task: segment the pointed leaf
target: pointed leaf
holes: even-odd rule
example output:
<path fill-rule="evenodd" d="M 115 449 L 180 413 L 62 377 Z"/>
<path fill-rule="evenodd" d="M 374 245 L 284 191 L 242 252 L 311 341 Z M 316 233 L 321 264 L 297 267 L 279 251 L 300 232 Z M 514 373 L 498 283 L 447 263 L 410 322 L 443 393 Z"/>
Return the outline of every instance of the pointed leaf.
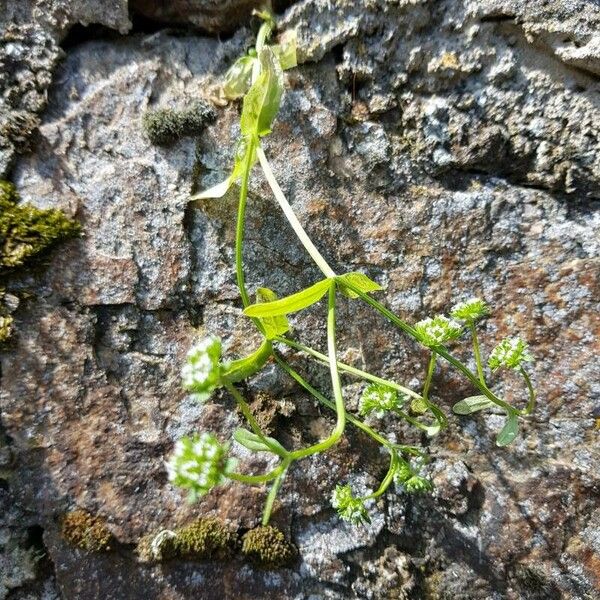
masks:
<path fill-rule="evenodd" d="M 231 186 L 233 181 L 231 176 L 225 180 L 218 184 L 208 189 L 194 195 L 189 199 L 192 200 L 213 199 L 217 199 L 223 197 L 227 192 Z"/>
<path fill-rule="evenodd" d="M 501 447 L 510 444 L 517 437 L 519 424 L 517 414 L 513 413 L 508 416 L 508 417 L 502 429 L 499 433 L 496 440 L 496 444 Z"/>
<path fill-rule="evenodd" d="M 252 432 L 242 428 L 238 428 L 233 434 L 233 438 L 240 444 L 250 450 L 256 452 L 266 451 L 267 452 L 274 452 L 259 436 Z M 265 436 L 265 438 L 270 445 L 278 449 L 281 454 L 286 454 L 286 450 L 278 441 L 271 437 Z"/>
<path fill-rule="evenodd" d="M 484 395 L 477 395 L 475 396 L 468 397 L 456 403 L 452 409 L 455 414 L 463 415 L 467 415 L 496 405 Z"/>
<path fill-rule="evenodd" d="M 241 359 L 235 360 L 223 367 L 222 377 L 226 379 L 231 383 L 235 383 L 244 380 L 260 370 L 264 365 L 272 353 L 272 345 L 268 340 L 264 339 L 260 347 L 253 353 Z"/>
<path fill-rule="evenodd" d="M 292 313 L 303 309 L 319 301 L 327 292 L 333 283 L 333 279 L 329 278 L 318 282 L 312 286 L 301 291 L 281 299 L 265 303 L 260 303 L 249 306 L 243 311 L 247 316 L 260 318 L 271 317 Z"/>
<path fill-rule="evenodd" d="M 224 83 L 222 87 L 224 96 L 228 99 L 235 99 L 240 98 L 247 92 L 251 85 L 252 70 L 257 58 L 247 55 L 239 58 L 235 62 L 226 73 Z"/>
<path fill-rule="evenodd" d="M 350 298 L 357 298 L 358 294 L 344 285 L 345 283 L 350 284 L 354 287 L 360 289 L 361 292 L 366 293 L 374 291 L 384 290 L 380 285 L 370 279 L 362 273 L 358 272 L 352 272 L 343 275 L 337 276 L 336 280 L 340 286 L 341 291 Z"/>
<path fill-rule="evenodd" d="M 241 132 L 243 136 L 258 137 L 268 134 L 271 130 L 271 125 L 278 111 L 283 90 L 283 77 L 281 67 L 272 50 L 267 46 L 262 49 L 259 56 L 261 67 L 260 74 L 244 98 L 240 123 Z"/>
<path fill-rule="evenodd" d="M 223 197 L 234 183 L 238 179 L 242 176 L 248 163 L 248 152 L 252 152 L 252 156 L 250 159 L 250 168 L 256 162 L 256 148 L 255 144 L 250 142 L 246 139 L 242 138 L 238 143 L 235 156 L 234 167 L 230 176 L 222 182 L 214 186 L 191 197 L 190 200 L 217 199 Z"/>
<path fill-rule="evenodd" d="M 287 332 L 290 328 L 288 320 L 284 314 L 272 317 L 267 317 L 260 319 L 261 322 L 265 330 L 265 336 L 270 340 Z M 256 293 L 257 297 L 257 303 L 265 303 L 274 301 L 278 299 L 276 293 L 267 288 L 258 288 Z"/>

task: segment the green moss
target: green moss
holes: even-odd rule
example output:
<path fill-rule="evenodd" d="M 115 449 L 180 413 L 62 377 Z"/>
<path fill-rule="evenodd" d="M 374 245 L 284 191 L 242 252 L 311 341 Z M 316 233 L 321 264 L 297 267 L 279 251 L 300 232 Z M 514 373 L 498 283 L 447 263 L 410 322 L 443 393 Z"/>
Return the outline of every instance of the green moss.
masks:
<path fill-rule="evenodd" d="M 296 548 L 288 541 L 280 530 L 271 526 L 261 526 L 247 532 L 243 537 L 242 552 L 249 558 L 260 565 L 273 568 L 280 567 L 290 564 L 296 558 Z"/>
<path fill-rule="evenodd" d="M 179 557 L 203 559 L 212 558 L 225 558 L 231 555 L 237 543 L 237 534 L 231 530 L 219 520 L 215 518 L 203 518 L 191 524 L 175 531 L 176 535 L 174 542 L 176 552 Z"/>
<path fill-rule="evenodd" d="M 136 551 L 142 562 L 160 562 L 175 558 L 203 560 L 212 558 L 223 559 L 232 555 L 238 543 L 237 534 L 216 518 L 202 518 L 190 524 L 172 531 L 168 530 L 162 530 L 143 537 L 138 543 Z"/>
<path fill-rule="evenodd" d="M 49 249 L 62 240 L 79 234 L 80 230 L 79 224 L 70 219 L 60 211 L 55 209 L 43 210 L 27 205 L 18 204 L 19 197 L 13 184 L 5 181 L 0 181 L 0 273 L 21 266 Z"/>
<path fill-rule="evenodd" d="M 11 334 L 12 330 L 13 318 L 9 315 L 3 315 L 5 316 L 0 315 L 0 343 L 7 341 Z"/>
<path fill-rule="evenodd" d="M 62 535 L 68 542 L 78 547 L 91 552 L 107 551 L 111 549 L 110 545 L 112 540 L 112 535 L 102 520 L 82 510 L 77 510 L 67 514 L 64 518 L 62 524 Z"/>
<path fill-rule="evenodd" d="M 190 109 L 178 111 L 173 109 L 148 110 L 143 116 L 142 122 L 145 133 L 154 145 L 170 145 L 182 137 L 201 133 L 208 122 L 213 121 L 215 114 L 211 107 L 201 102 L 197 102 Z"/>

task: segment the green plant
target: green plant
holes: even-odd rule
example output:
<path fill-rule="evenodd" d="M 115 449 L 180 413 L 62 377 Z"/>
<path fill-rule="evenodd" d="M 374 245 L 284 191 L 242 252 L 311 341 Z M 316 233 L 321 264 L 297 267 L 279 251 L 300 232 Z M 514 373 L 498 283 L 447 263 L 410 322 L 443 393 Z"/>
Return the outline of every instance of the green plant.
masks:
<path fill-rule="evenodd" d="M 506 415 L 506 421 L 497 438 L 497 445 L 504 446 L 516 437 L 520 418 L 534 410 L 535 393 L 522 364 L 530 359 L 525 342 L 517 339 L 503 340 L 491 354 L 489 364 L 493 371 L 501 367 L 516 369 L 524 378 L 530 395 L 525 409 L 515 408 L 491 390 L 486 379 L 476 328 L 477 322 L 489 314 L 488 306 L 481 299 L 471 299 L 453 306 L 449 317 L 439 315 L 417 322 L 414 326 L 402 320 L 371 295 L 383 288 L 362 273 L 336 274 L 307 235 L 278 184 L 262 147 L 262 138 L 270 133 L 283 93 L 283 69 L 295 66 L 295 44 L 293 36 L 289 36 L 278 46 L 268 46 L 267 42 L 274 28 L 274 23 L 269 13 L 261 12 L 262 22 L 254 49 L 236 62 L 225 77 L 224 94 L 232 99 L 243 97 L 240 123 L 241 137 L 238 143 L 231 175 L 222 183 L 195 196 L 195 200 L 222 197 L 233 184 L 240 183 L 235 250 L 237 281 L 245 315 L 251 319 L 263 338 L 260 347 L 244 358 L 232 361 L 222 361 L 220 339 L 209 337 L 191 349 L 182 373 L 185 388 L 201 401 L 218 387 L 224 387 L 236 401 L 251 429 L 237 429 L 233 437 L 238 443 L 254 452 L 271 453 L 279 462 L 270 472 L 250 475 L 235 471 L 235 462 L 227 458 L 229 449 L 210 434 L 181 440 L 169 465 L 170 481 L 190 490 L 192 500 L 226 479 L 254 485 L 270 484 L 263 514 L 263 526 L 268 524 L 278 490 L 290 468 L 295 462 L 327 450 L 339 441 L 349 423 L 373 438 L 388 451 L 390 462 L 388 471 L 377 490 L 365 496 L 355 496 L 349 485 L 338 485 L 332 493 L 332 503 L 342 518 L 355 523 L 368 522 L 367 502 L 383 495 L 393 482 L 407 492 L 426 492 L 432 485 L 420 472 L 428 457 L 418 448 L 392 442 L 358 417 L 373 412 L 397 416 L 432 437 L 448 425 L 446 415 L 431 399 L 431 386 L 437 360 L 445 360 L 466 377 L 479 394 L 456 403 L 453 412 L 463 415 L 490 408 L 501 409 Z M 267 287 L 256 290 L 256 302 L 252 302 L 245 281 L 243 254 L 246 207 L 250 172 L 258 161 L 279 205 L 305 249 L 325 277 L 306 289 L 281 299 Z M 358 302 L 364 302 L 429 351 L 430 357 L 423 387 L 420 392 L 339 361 L 336 343 L 336 310 L 339 294 Z M 264 433 L 236 385 L 261 369 L 270 358 L 319 402 L 335 412 L 336 422 L 327 438 L 307 447 L 290 450 Z M 291 338 L 287 316 L 323 300 L 327 301 L 327 353 L 322 353 Z M 303 353 L 329 368 L 334 400 L 312 386 L 277 350 L 277 346 L 287 346 Z M 341 371 L 367 382 L 360 404 L 359 416 L 346 412 L 340 379 Z M 476 373 L 452 354 L 446 346 L 468 333 L 472 341 Z"/>

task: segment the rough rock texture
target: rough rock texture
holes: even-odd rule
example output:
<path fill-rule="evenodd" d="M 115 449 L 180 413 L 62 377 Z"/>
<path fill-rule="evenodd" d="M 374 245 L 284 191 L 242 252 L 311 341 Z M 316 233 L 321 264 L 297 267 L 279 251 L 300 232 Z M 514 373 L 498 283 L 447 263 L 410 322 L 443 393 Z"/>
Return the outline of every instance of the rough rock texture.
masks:
<path fill-rule="evenodd" d="M 149 532 L 217 514 L 242 531 L 258 524 L 264 490 L 234 485 L 218 489 L 192 507 L 167 482 L 162 461 L 179 435 L 207 428 L 225 436 L 240 422 L 229 397 L 217 394 L 205 407 L 191 403 L 179 388 L 178 366 L 199 329 L 222 335 L 231 356 L 244 354 L 252 330 L 241 314 L 232 270 L 235 198 L 189 206 L 189 192 L 216 182 L 228 171 L 237 131 L 237 107 L 223 108 L 204 134 L 165 149 L 149 145 L 140 125 L 146 108 L 186 107 L 191 99 L 204 98 L 233 59 L 246 48 L 252 33 L 242 28 L 228 42 L 169 31 L 89 41 L 70 47 L 59 67 L 58 41 L 78 19 L 126 31 L 129 25 L 123 4 L 12 2 L 8 14 L 17 21 L 16 75 L 3 79 L 4 121 L 44 113 L 41 125 L 30 146 L 10 172 L 24 199 L 43 207 L 60 208 L 81 222 L 86 236 L 62 247 L 45 272 L 26 273 L 11 281 L 9 292 L 19 297 L 14 345 L 2 354 L 1 418 L 7 441 L 2 450 L 7 509 L 0 544 L 17 550 L 1 563 L 2 586 L 16 597 L 52 597 L 54 582 L 64 599 L 213 598 L 424 598 L 441 599 L 594 598 L 600 585 L 599 372 L 597 361 L 599 277 L 597 200 L 600 195 L 599 6 L 591 1 L 451 0 L 308 1 L 296 3 L 283 16 L 283 27 L 297 27 L 304 64 L 287 75 L 288 91 L 266 152 L 307 229 L 337 271 L 362 270 L 387 286 L 382 298 L 407 320 L 415 321 L 469 295 L 483 295 L 496 309 L 481 331 L 485 351 L 504 335 L 518 332 L 531 343 L 541 403 L 516 443 L 501 451 L 492 444 L 502 417 L 451 418 L 451 429 L 429 442 L 392 420 L 373 422 L 390 435 L 430 447 L 434 495 L 415 498 L 392 492 L 376 505 L 372 525 L 357 529 L 339 522 L 326 500 L 338 480 L 371 489 L 385 470 L 385 455 L 353 430 L 333 452 L 303 463 L 286 480 L 274 522 L 294 540 L 301 558 L 292 568 L 265 572 L 240 559 L 209 563 L 177 561 L 154 567 L 137 563 L 132 545 Z M 286 294 L 318 278 L 257 174 L 252 183 L 246 254 L 249 287 L 265 285 Z M 339 343 L 349 361 L 416 386 L 424 371 L 426 356 L 361 304 L 341 306 Z M 277 436 L 289 446 L 316 440 L 333 422 L 272 366 L 251 381 L 247 395 L 269 392 L 286 407 L 276 419 Z M 87 554 L 67 544 L 58 531 L 61 516 L 75 507 L 104 518 L 119 546 L 113 553 Z M 473 391 L 444 364 L 435 375 L 435 395 L 445 408 Z M 324 345 L 323 308 L 317 307 L 293 322 L 299 338 Z M 48 558 L 35 579 L 28 553 L 35 544 L 22 527 L 30 527 L 39 545 L 41 529 Z M 509 377 L 496 383 L 512 402 L 522 401 L 521 382 Z M 327 373 L 289 355 L 317 383 L 327 386 Z M 44 83 L 28 88 L 35 57 Z M 350 408 L 361 388 L 347 380 Z M 249 469 L 265 467 L 239 452 Z M 46 4 L 64 9 L 41 11 Z"/>

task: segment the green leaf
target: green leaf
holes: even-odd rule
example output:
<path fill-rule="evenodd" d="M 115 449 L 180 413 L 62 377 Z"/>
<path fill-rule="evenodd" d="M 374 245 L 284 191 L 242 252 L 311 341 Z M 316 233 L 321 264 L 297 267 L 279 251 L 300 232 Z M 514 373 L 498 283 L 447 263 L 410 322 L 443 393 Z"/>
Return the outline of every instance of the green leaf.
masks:
<path fill-rule="evenodd" d="M 280 64 L 272 50 L 267 46 L 260 51 L 259 59 L 261 66 L 261 72 L 244 98 L 240 123 L 242 135 L 256 138 L 268 134 L 271 130 L 271 125 L 279 109 L 283 88 L 283 76 Z"/>
<path fill-rule="evenodd" d="M 456 403 L 452 409 L 455 414 L 462 415 L 466 415 L 491 407 L 495 404 L 483 395 L 477 395 L 475 396 L 468 397 Z"/>
<path fill-rule="evenodd" d="M 505 446 L 511 443 L 517 437 L 519 425 L 518 421 L 518 417 L 516 413 L 511 413 L 508 417 L 502 429 L 499 433 L 496 440 L 496 444 L 501 447 Z"/>
<path fill-rule="evenodd" d="M 284 314 L 272 317 L 267 317 L 260 319 L 261 322 L 265 330 L 265 336 L 270 340 L 287 332 L 290 328 L 288 320 Z M 276 293 L 267 288 L 258 288 L 256 292 L 257 298 L 257 303 L 265 303 L 274 301 L 278 299 Z"/>
<path fill-rule="evenodd" d="M 272 317 L 289 314 L 303 309 L 319 301 L 334 283 L 333 277 L 318 282 L 312 286 L 296 293 L 278 300 L 264 303 L 259 303 L 249 306 L 244 310 L 244 314 L 250 317 L 255 317 L 263 319 L 266 317 Z"/>
<path fill-rule="evenodd" d="M 280 63 L 282 70 L 287 70 L 297 66 L 297 35 L 295 30 L 289 30 L 280 35 L 280 44 L 271 46 L 273 51 Z"/>
<path fill-rule="evenodd" d="M 222 87 L 223 93 L 226 98 L 232 100 L 240 98 L 248 91 L 251 85 L 252 71 L 257 58 L 246 55 L 235 61 L 226 74 L 224 83 Z"/>
<path fill-rule="evenodd" d="M 231 383 L 236 383 L 245 379 L 257 372 L 261 369 L 272 354 L 272 346 L 269 340 L 264 339 L 260 347 L 253 353 L 241 359 L 235 360 L 223 367 L 222 377 Z"/>
<path fill-rule="evenodd" d="M 345 284 L 349 284 L 358 289 L 364 293 L 383 290 L 381 286 L 367 277 L 367 276 L 359 272 L 352 272 L 343 275 L 337 276 L 336 280 L 340 286 L 341 292 L 351 298 L 355 298 L 359 297 L 357 293 L 345 286 Z"/>
<path fill-rule="evenodd" d="M 242 428 L 237 428 L 233 434 L 233 438 L 240 444 L 250 450 L 256 452 L 260 452 L 264 451 L 269 452 L 273 452 L 257 434 Z M 286 454 L 286 450 L 278 441 L 273 438 L 265 436 L 265 438 L 271 445 L 280 450 L 280 454 Z"/>

